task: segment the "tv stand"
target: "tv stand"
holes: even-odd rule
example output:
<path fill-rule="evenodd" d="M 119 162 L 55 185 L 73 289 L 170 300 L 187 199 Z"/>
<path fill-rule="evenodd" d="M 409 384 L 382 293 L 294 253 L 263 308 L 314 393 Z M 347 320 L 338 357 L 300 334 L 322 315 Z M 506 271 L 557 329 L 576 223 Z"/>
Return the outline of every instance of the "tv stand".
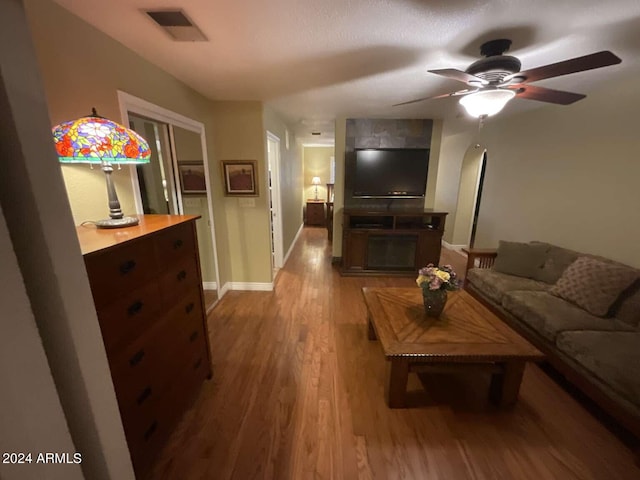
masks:
<path fill-rule="evenodd" d="M 428 210 L 407 210 L 399 211 L 356 209 L 345 209 L 344 214 L 343 232 L 342 275 L 397 275 L 410 276 L 415 275 L 418 269 L 430 263 L 438 265 L 441 249 L 441 243 L 447 213 Z"/>

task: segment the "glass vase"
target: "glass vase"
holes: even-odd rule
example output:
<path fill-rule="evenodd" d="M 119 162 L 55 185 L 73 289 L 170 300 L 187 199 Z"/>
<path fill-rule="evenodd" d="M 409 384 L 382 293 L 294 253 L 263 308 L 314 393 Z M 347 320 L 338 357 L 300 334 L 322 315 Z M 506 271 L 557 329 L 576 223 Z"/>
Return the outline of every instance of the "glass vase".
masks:
<path fill-rule="evenodd" d="M 423 300 L 425 312 L 427 316 L 436 318 L 440 316 L 444 309 L 447 299 L 447 291 L 443 289 L 434 290 L 430 290 L 427 288 L 423 288 Z"/>

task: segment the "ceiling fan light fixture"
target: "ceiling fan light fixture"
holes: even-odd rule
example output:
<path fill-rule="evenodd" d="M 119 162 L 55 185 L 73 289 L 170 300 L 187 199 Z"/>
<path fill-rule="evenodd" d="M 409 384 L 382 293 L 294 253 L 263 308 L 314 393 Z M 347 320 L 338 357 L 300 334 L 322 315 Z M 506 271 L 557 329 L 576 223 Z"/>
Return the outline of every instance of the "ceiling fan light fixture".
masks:
<path fill-rule="evenodd" d="M 516 94 L 514 90 L 500 89 L 486 89 L 462 97 L 459 102 L 465 109 L 469 115 L 478 118 L 482 116 L 491 116 L 500 112 L 504 107 Z"/>

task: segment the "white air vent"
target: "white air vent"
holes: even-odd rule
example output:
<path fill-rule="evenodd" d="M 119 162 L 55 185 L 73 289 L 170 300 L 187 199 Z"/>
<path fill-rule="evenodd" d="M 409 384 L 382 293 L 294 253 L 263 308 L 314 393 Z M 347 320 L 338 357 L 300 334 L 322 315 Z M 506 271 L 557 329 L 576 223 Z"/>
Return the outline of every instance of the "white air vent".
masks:
<path fill-rule="evenodd" d="M 207 41 L 206 37 L 202 32 L 186 15 L 183 10 L 177 9 L 171 10 L 148 10 L 144 12 L 172 38 L 177 41 Z"/>

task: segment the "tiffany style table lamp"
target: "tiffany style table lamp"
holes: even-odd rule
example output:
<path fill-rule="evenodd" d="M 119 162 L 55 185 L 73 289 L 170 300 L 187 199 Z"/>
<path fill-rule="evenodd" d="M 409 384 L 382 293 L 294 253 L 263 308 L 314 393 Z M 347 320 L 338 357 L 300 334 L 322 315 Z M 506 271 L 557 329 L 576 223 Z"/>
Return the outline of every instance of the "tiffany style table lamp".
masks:
<path fill-rule="evenodd" d="M 109 219 L 102 220 L 95 222 L 98 228 L 117 228 L 130 226 L 138 224 L 138 218 L 124 216 L 121 208 L 111 176 L 114 164 L 137 164 L 150 163 L 150 149 L 148 143 L 137 133 L 119 124 L 98 115 L 94 107 L 92 115 L 60 124 L 52 129 L 56 149 L 61 163 L 79 163 L 100 164 L 106 177 L 109 206 Z"/>

